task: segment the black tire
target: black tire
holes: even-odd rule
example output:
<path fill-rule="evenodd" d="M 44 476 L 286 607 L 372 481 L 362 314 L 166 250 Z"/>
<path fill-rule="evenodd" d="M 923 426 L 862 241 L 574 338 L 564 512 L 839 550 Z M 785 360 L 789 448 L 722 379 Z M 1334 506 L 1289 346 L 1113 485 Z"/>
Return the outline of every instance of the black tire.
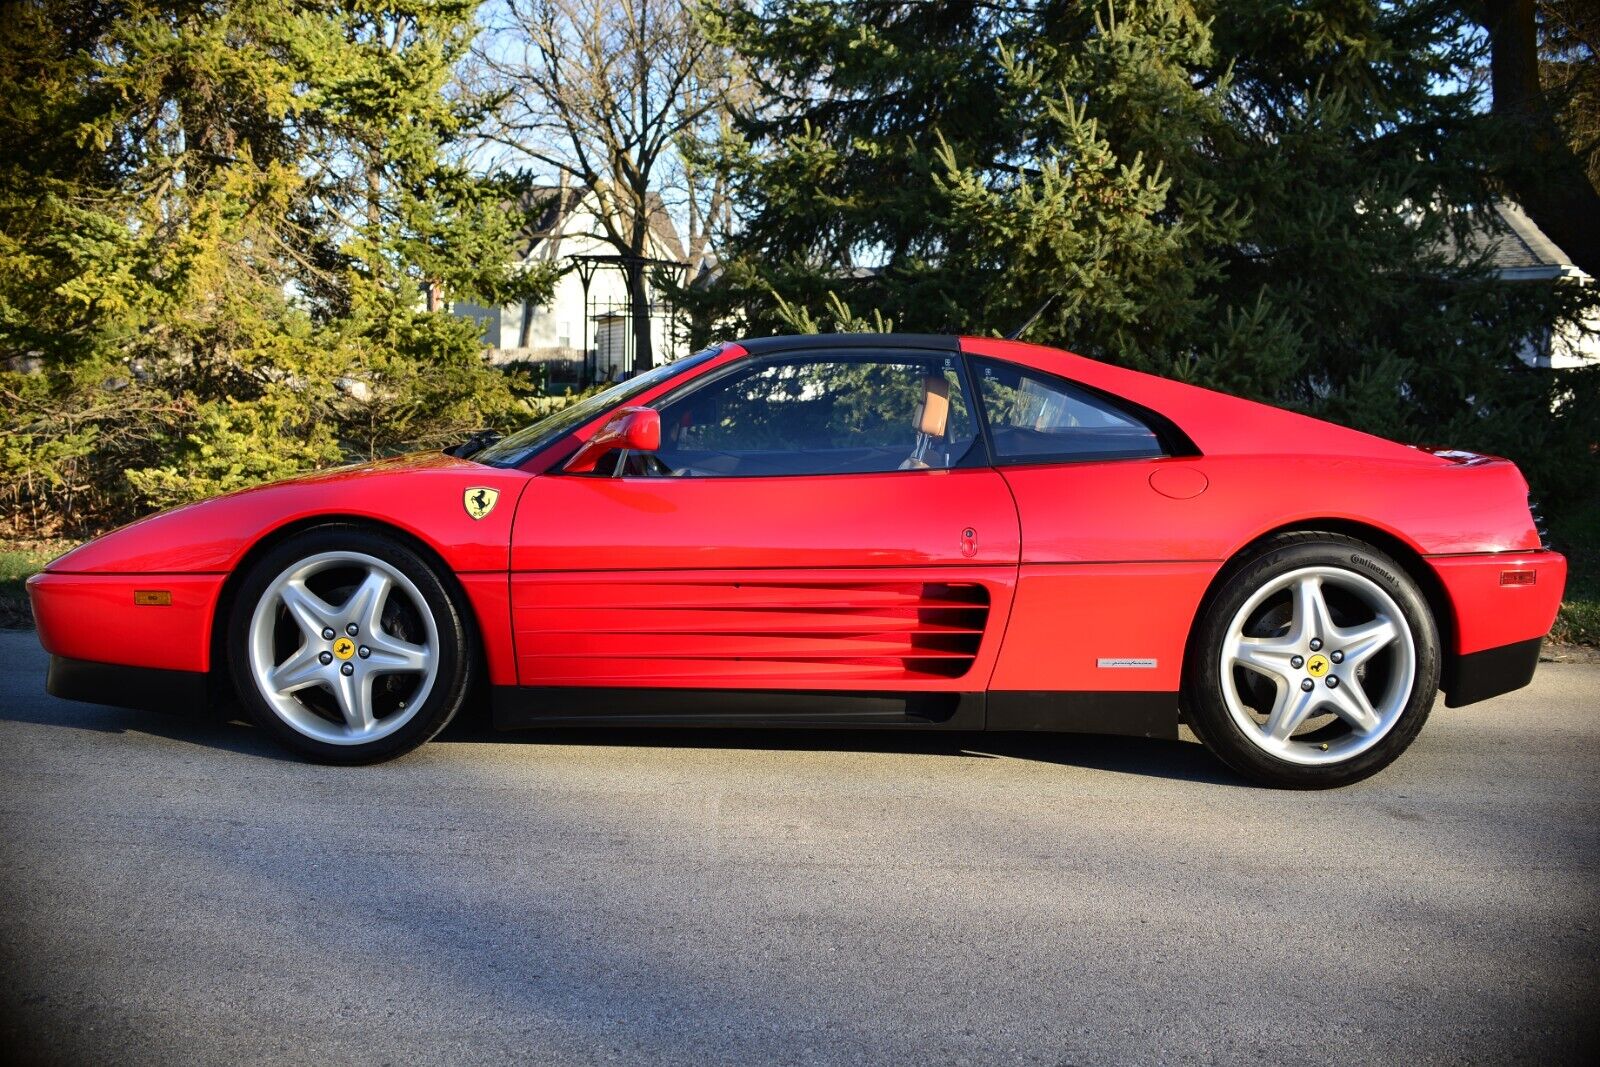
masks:
<path fill-rule="evenodd" d="M 320 763 L 351 765 L 379 762 L 403 755 L 437 735 L 454 717 L 472 689 L 476 674 L 476 631 L 451 578 L 401 539 L 373 529 L 352 525 L 327 525 L 303 531 L 278 544 L 253 563 L 234 596 L 225 637 L 230 672 L 238 697 L 253 721 L 291 751 Z M 431 614 L 438 636 L 437 666 L 429 692 L 401 728 L 370 742 L 344 744 L 323 742 L 300 731 L 285 721 L 258 687 L 251 668 L 251 621 L 259 602 L 277 577 L 299 562 L 329 552 L 355 552 L 383 561 L 409 579 L 421 596 L 422 607 Z"/>
<path fill-rule="evenodd" d="M 1438 691 L 1441 658 L 1438 628 L 1421 590 L 1403 568 L 1383 552 L 1355 538 L 1333 533 L 1307 532 L 1275 536 L 1233 566 L 1201 620 L 1192 642 L 1185 682 L 1184 702 L 1189 726 L 1206 747 L 1232 769 L 1255 782 L 1276 787 L 1303 789 L 1333 788 L 1357 782 L 1379 772 L 1404 752 L 1422 729 Z M 1339 762 L 1309 765 L 1277 757 L 1249 738 L 1228 709 L 1223 687 L 1221 658 L 1231 623 L 1255 594 L 1279 578 L 1307 567 L 1335 569 L 1368 579 L 1389 595 L 1405 620 L 1413 643 L 1414 674 L 1409 697 L 1401 704 L 1398 693 L 1393 704 L 1401 709 L 1386 733 L 1369 748 Z"/>

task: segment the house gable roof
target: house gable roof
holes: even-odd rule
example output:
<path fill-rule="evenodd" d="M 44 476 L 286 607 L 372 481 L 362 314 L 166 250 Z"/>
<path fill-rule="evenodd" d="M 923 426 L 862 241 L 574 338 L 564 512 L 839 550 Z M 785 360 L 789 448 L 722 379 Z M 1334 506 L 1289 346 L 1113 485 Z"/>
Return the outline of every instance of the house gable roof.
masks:
<path fill-rule="evenodd" d="M 1460 244 L 1451 243 L 1451 251 L 1459 250 L 1469 256 L 1486 256 L 1488 265 L 1508 278 L 1550 278 L 1582 274 L 1563 250 L 1547 237 L 1519 206 L 1509 201 L 1502 200 L 1494 203 L 1491 209 Z"/>
<path fill-rule="evenodd" d="M 547 240 L 562 235 L 564 222 L 581 207 L 590 194 L 589 187 L 570 186 L 536 186 L 525 193 L 519 203 L 524 210 L 541 200 L 545 202 L 543 208 L 533 222 L 520 232 L 516 246 L 518 255 L 525 259 L 535 254 Z M 659 193 L 652 192 L 648 195 L 649 231 L 667 257 L 679 262 L 685 261 L 685 253 L 676 228 Z"/>

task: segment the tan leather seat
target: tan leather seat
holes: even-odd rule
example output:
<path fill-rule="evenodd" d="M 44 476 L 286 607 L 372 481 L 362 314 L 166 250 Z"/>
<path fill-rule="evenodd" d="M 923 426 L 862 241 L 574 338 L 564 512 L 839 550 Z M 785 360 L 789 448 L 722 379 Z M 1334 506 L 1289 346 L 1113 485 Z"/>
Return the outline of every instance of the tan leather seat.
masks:
<path fill-rule="evenodd" d="M 913 422 L 917 429 L 917 441 L 912 455 L 900 465 L 900 469 L 925 469 L 930 466 L 924 457 L 933 441 L 945 435 L 949 413 L 949 381 L 943 376 L 928 375 L 923 379 L 923 396 L 915 411 Z"/>
<path fill-rule="evenodd" d="M 915 421 L 919 432 L 933 438 L 943 437 L 946 431 L 949 411 L 949 381 L 942 376 L 927 376 L 923 383 L 923 398 L 917 410 Z"/>

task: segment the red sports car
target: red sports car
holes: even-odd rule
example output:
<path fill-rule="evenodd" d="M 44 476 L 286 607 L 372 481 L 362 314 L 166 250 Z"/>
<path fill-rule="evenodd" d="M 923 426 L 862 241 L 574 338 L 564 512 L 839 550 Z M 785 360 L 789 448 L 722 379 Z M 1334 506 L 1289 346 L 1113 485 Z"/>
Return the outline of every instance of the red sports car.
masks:
<path fill-rule="evenodd" d="M 236 695 L 259 724 L 299 754 L 348 764 L 395 757 L 437 734 L 481 683 L 498 725 L 735 725 L 1093 732 L 1174 738 L 1181 720 L 1238 773 L 1272 785 L 1326 788 L 1365 778 L 1394 760 L 1419 732 L 1440 688 L 1452 708 L 1527 685 L 1562 594 L 1566 561 L 1544 545 L 1521 473 L 1505 459 L 1405 446 L 1278 409 L 1037 346 L 989 339 L 902 335 L 777 337 L 723 345 L 639 375 L 496 441 L 318 473 L 150 516 L 64 555 L 28 584 L 55 695 L 110 704 L 170 706 Z"/>

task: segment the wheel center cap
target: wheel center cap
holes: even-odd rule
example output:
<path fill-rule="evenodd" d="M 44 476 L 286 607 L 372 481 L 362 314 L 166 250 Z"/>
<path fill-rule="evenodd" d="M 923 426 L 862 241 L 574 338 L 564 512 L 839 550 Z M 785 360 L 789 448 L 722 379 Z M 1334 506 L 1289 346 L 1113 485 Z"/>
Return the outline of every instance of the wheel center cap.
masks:
<path fill-rule="evenodd" d="M 1306 671 L 1314 678 L 1320 678 L 1327 674 L 1330 668 L 1330 662 L 1327 657 L 1317 654 L 1310 657 L 1306 663 Z M 339 651 L 336 645 L 335 652 Z"/>
<path fill-rule="evenodd" d="M 355 643 L 349 637 L 340 637 L 333 644 L 331 650 L 334 656 L 340 660 L 350 660 L 355 653 L 356 649 Z"/>

